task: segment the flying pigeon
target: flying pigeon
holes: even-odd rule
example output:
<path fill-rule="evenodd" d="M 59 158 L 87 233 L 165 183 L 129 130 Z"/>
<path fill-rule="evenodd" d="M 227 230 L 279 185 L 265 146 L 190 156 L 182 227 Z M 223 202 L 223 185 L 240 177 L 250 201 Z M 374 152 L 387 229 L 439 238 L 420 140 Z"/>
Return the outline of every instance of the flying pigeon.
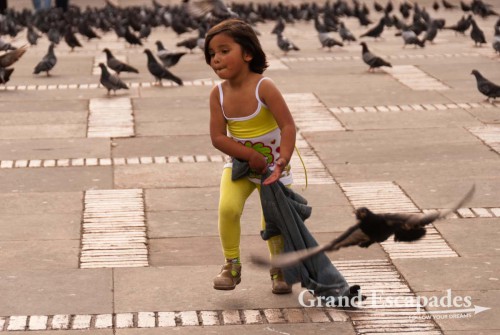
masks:
<path fill-rule="evenodd" d="M 373 72 L 374 69 L 383 66 L 393 67 L 390 63 L 375 55 L 370 52 L 365 42 L 361 42 L 360 45 L 362 45 L 362 58 L 364 62 L 368 65 L 369 65 L 369 72 Z"/>
<path fill-rule="evenodd" d="M 122 72 L 128 72 L 139 73 L 139 71 L 135 68 L 115 58 L 111 52 L 108 48 L 102 49 L 104 50 L 102 51 L 106 53 L 107 62 L 107 66 L 111 69 L 117 73 L 118 76 Z"/>
<path fill-rule="evenodd" d="M 113 90 L 116 95 L 116 90 L 121 89 L 129 89 L 127 85 L 117 76 L 110 73 L 104 63 L 99 63 L 99 67 L 101 68 L 101 73 L 100 82 L 107 90 L 107 94 L 110 95 L 110 91 Z"/>
<path fill-rule="evenodd" d="M 147 66 L 150 73 L 154 76 L 156 81 L 161 85 L 162 83 L 162 79 L 167 79 L 173 81 L 182 87 L 183 83 L 182 80 L 178 77 L 174 75 L 169 71 L 162 65 L 157 61 L 152 53 L 148 48 L 143 51 L 147 54 Z"/>
<path fill-rule="evenodd" d="M 210 14 L 220 19 L 225 19 L 233 17 L 234 18 L 239 16 L 232 11 L 229 7 L 224 4 L 224 1 L 220 0 L 183 0 L 183 6 L 190 15 L 196 18 L 200 18 L 209 14 Z"/>
<path fill-rule="evenodd" d="M 494 101 L 495 98 L 500 97 L 500 86 L 490 81 L 483 76 L 480 72 L 476 70 L 472 70 L 471 74 L 475 76 L 479 92 L 486 96 L 487 96 L 487 100 L 488 102 L 491 97 Z"/>
<path fill-rule="evenodd" d="M 42 58 L 42 59 L 36 66 L 33 73 L 35 74 L 39 74 L 41 72 L 46 72 L 47 76 L 51 76 L 50 75 L 49 71 L 53 69 L 57 62 L 57 59 L 54 52 L 54 46 L 55 46 L 52 42 L 49 46 L 47 54 Z"/>
<path fill-rule="evenodd" d="M 463 198 L 455 204 L 452 208 L 445 210 L 438 210 L 424 214 L 420 213 L 391 213 L 375 214 L 366 207 L 362 207 L 355 210 L 355 214 L 357 219 L 357 223 L 349 228 L 337 238 L 328 243 L 308 249 L 304 249 L 275 256 L 269 261 L 256 255 L 252 256 L 252 261 L 257 264 L 262 265 L 268 265 L 269 264 L 273 267 L 282 268 L 289 267 L 301 262 L 310 257 L 325 251 L 335 251 L 341 248 L 357 245 L 366 248 L 376 242 L 383 242 L 393 235 L 395 241 L 411 242 L 421 239 L 426 233 L 425 226 L 443 218 L 460 208 L 473 197 L 475 189 L 475 185 L 473 185 Z"/>
<path fill-rule="evenodd" d="M 26 45 L 25 45 L 15 50 L 9 51 L 0 56 L 0 68 L 6 68 L 12 65 L 18 60 L 20 59 L 23 54 L 27 51 L 28 46 Z"/>

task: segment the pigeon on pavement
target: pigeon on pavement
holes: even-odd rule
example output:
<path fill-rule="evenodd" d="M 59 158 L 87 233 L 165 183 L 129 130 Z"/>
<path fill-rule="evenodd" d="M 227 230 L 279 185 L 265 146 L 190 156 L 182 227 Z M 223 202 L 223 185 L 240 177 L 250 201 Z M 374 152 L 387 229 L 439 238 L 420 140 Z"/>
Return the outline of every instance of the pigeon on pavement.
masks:
<path fill-rule="evenodd" d="M 361 37 L 372 37 L 376 39 L 380 37 L 384 29 L 385 23 L 384 19 L 382 17 L 377 24 L 377 25 L 371 28 L 360 36 Z"/>
<path fill-rule="evenodd" d="M 173 66 L 177 64 L 181 58 L 183 56 L 187 54 L 186 52 L 171 52 L 167 50 L 166 49 L 161 41 L 156 41 L 155 43 L 157 46 L 157 54 L 156 52 L 157 57 L 161 60 L 164 66 L 168 68 Z"/>
<path fill-rule="evenodd" d="M 471 25 L 472 15 L 468 15 L 467 18 L 464 16 L 454 25 L 448 27 L 444 27 L 444 29 L 447 29 L 454 30 L 456 33 L 465 34 L 465 31 L 467 31 Z"/>
<path fill-rule="evenodd" d="M 338 46 L 343 47 L 343 43 L 339 41 L 338 41 L 332 37 L 326 32 L 319 32 L 318 35 L 322 48 L 327 47 L 329 52 L 330 50 L 331 52 L 331 48 L 335 46 Z"/>
<path fill-rule="evenodd" d="M 283 51 L 285 55 L 291 50 L 299 51 L 300 50 L 296 45 L 281 34 L 277 34 L 277 44 L 279 48 Z"/>
<path fill-rule="evenodd" d="M 348 41 L 349 43 L 352 41 L 356 41 L 356 39 L 350 30 L 346 27 L 344 22 L 340 22 L 339 25 L 340 25 L 339 30 L 339 34 L 343 42 Z"/>
<path fill-rule="evenodd" d="M 500 86 L 490 81 L 483 76 L 480 72 L 476 70 L 472 70 L 471 74 L 475 76 L 477 84 L 477 87 L 480 93 L 481 93 L 487 97 L 487 102 L 491 97 L 494 101 L 495 98 L 500 97 Z"/>
<path fill-rule="evenodd" d="M 135 68 L 121 61 L 114 57 L 110 50 L 106 48 L 102 50 L 104 51 L 106 55 L 107 61 L 107 66 L 118 74 L 119 76 L 121 72 L 128 72 L 139 73 L 139 71 Z"/>
<path fill-rule="evenodd" d="M 182 80 L 178 77 L 174 75 L 156 60 L 153 54 L 148 48 L 143 51 L 147 54 L 147 66 L 150 73 L 155 77 L 155 81 L 161 85 L 162 85 L 162 79 L 167 79 L 173 81 L 182 87 L 183 83 Z"/>
<path fill-rule="evenodd" d="M 77 47 L 82 47 L 81 43 L 80 42 L 76 36 L 73 30 L 75 28 L 71 27 L 68 27 L 66 32 L 64 36 L 64 39 L 67 44 L 71 49 L 71 51 L 74 51 L 74 48 Z"/>
<path fill-rule="evenodd" d="M 51 76 L 50 75 L 49 71 L 53 69 L 57 62 L 57 58 L 55 55 L 54 50 L 54 46 L 55 46 L 52 42 L 49 46 L 47 54 L 46 54 L 42 59 L 36 66 L 33 73 L 35 74 L 39 74 L 41 72 L 46 72 L 47 76 Z"/>
<path fill-rule="evenodd" d="M 404 41 L 403 49 L 406 45 L 412 44 L 416 47 L 417 45 L 423 48 L 425 45 L 425 40 L 420 40 L 415 32 L 409 29 L 406 29 L 402 31 L 401 35 Z"/>
<path fill-rule="evenodd" d="M 110 73 L 104 63 L 99 63 L 99 67 L 101 68 L 101 73 L 100 82 L 107 90 L 107 94 L 110 95 L 110 91 L 113 90 L 116 95 L 116 90 L 121 89 L 129 89 L 127 85 L 117 76 Z"/>
<path fill-rule="evenodd" d="M 393 67 L 390 63 L 379 57 L 370 52 L 365 42 L 361 42 L 360 45 L 362 45 L 362 58 L 364 62 L 368 65 L 369 65 L 369 72 L 373 72 L 375 68 L 382 67 L 380 66 L 384 66 Z"/>
<path fill-rule="evenodd" d="M 475 45 L 476 46 L 487 43 L 486 41 L 484 32 L 481 30 L 474 19 L 471 19 L 471 23 L 472 27 L 470 35 Z"/>
<path fill-rule="evenodd" d="M 436 221 L 444 218 L 458 209 L 471 199 L 475 191 L 475 185 L 473 185 L 469 191 L 453 206 L 449 209 L 445 210 L 438 210 L 423 214 L 421 213 L 387 213 L 377 214 L 364 207 L 356 209 L 355 212 L 357 223 L 349 228 L 338 237 L 328 243 L 316 247 L 285 253 L 280 255 L 276 255 L 269 261 L 256 255 L 252 256 L 252 261 L 257 264 L 262 265 L 266 265 L 270 264 L 272 267 L 283 268 L 289 267 L 301 262 L 310 257 L 322 252 L 329 251 L 335 251 L 345 247 L 354 246 L 358 246 L 366 248 L 376 242 L 383 242 L 393 235 L 396 242 L 411 242 L 421 239 L 426 233 L 426 226 Z"/>
<path fill-rule="evenodd" d="M 495 53 L 500 54 L 500 26 L 496 25 L 498 26 L 495 26 L 495 32 L 494 39 L 492 44 L 493 50 L 494 48 Z"/>

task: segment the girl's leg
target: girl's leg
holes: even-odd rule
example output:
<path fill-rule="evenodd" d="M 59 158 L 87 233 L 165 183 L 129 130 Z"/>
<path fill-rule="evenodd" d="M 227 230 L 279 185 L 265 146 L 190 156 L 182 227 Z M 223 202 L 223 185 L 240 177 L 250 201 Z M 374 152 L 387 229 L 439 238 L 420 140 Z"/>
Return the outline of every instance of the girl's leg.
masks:
<path fill-rule="evenodd" d="M 219 213 L 219 220 L 218 225 L 220 238 L 225 258 L 228 259 L 240 258 L 240 233 L 241 235 L 240 220 L 244 206 L 247 199 L 257 186 L 246 178 L 233 181 L 231 179 L 232 168 L 225 168 L 222 174 L 220 188 Z"/>
<path fill-rule="evenodd" d="M 292 292 L 292 287 L 285 280 L 281 269 L 277 268 L 271 268 L 270 272 L 272 283 L 272 292 L 275 294 L 287 294 Z M 284 239 L 282 235 L 276 235 L 267 240 L 267 243 L 271 258 L 276 255 L 282 253 L 284 250 Z M 261 224 L 262 230 L 265 230 L 266 226 L 264 215 L 262 215 L 262 219 Z M 257 186 L 260 195 L 260 185 Z"/>
<path fill-rule="evenodd" d="M 218 275 L 214 278 L 213 283 L 214 289 L 223 290 L 232 290 L 240 283 L 241 279 L 240 246 L 240 237 L 241 233 L 240 220 L 246 200 L 255 188 L 254 184 L 245 178 L 234 181 L 231 180 L 232 169 L 228 168 L 223 170 L 221 179 L 219 209 L 219 220 L 218 224 L 220 239 L 226 261 Z"/>

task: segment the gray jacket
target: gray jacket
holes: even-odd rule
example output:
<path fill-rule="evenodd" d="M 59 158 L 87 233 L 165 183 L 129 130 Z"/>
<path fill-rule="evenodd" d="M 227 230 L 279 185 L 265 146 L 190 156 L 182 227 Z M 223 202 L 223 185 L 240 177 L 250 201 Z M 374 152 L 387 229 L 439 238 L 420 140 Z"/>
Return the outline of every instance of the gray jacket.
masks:
<path fill-rule="evenodd" d="M 262 185 L 260 196 L 262 208 L 267 228 L 261 232 L 262 239 L 266 240 L 275 235 L 283 235 L 284 241 L 284 252 L 294 251 L 317 246 L 318 244 L 303 222 L 311 215 L 312 208 L 307 205 L 307 200 L 284 185 L 279 181 L 269 185 Z M 284 269 L 285 280 L 290 284 L 300 282 L 302 286 L 313 292 L 314 296 L 329 297 L 336 297 L 348 295 L 349 286 L 343 276 L 334 266 L 325 253 L 321 253 L 306 260 L 299 265 Z M 235 180 L 246 176 L 250 170 L 247 162 L 242 162 L 234 158 L 233 162 L 232 179 Z M 262 177 L 262 181 L 270 175 L 269 171 Z"/>

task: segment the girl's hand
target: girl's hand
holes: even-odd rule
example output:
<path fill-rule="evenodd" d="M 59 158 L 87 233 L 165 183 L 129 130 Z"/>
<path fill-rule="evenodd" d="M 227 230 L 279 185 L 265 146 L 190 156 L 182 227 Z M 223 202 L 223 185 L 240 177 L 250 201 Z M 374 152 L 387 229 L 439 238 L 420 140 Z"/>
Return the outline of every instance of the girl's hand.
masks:
<path fill-rule="evenodd" d="M 254 151 L 254 152 L 251 156 L 249 161 L 249 165 L 252 170 L 259 174 L 263 174 L 266 172 L 267 168 L 267 160 L 263 155 L 256 151 Z"/>
<path fill-rule="evenodd" d="M 284 158 L 278 158 L 275 164 L 275 168 L 271 175 L 263 181 L 263 185 L 269 185 L 279 180 L 280 177 L 287 164 Z"/>

